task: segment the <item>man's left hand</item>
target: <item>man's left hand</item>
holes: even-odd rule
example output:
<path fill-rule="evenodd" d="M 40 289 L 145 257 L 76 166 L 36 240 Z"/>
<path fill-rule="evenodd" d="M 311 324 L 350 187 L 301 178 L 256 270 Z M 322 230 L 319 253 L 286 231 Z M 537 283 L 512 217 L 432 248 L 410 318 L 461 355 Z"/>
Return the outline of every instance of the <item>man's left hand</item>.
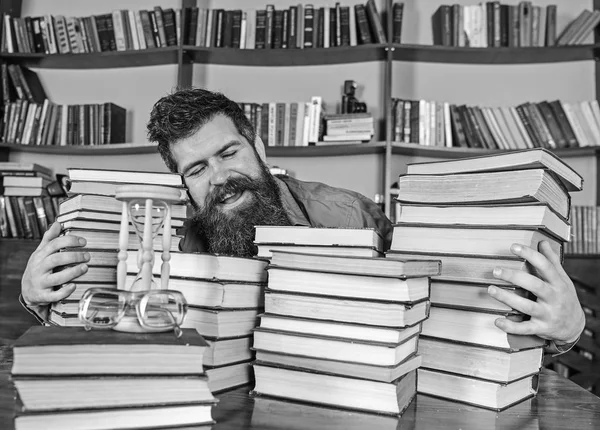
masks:
<path fill-rule="evenodd" d="M 488 291 L 491 296 L 518 311 L 530 316 L 529 321 L 515 322 L 502 317 L 495 321 L 496 326 L 508 333 L 523 335 L 534 335 L 553 341 L 558 345 L 573 343 L 578 339 L 585 326 L 585 315 L 582 309 L 573 283 L 561 265 L 559 257 L 552 250 L 548 242 L 542 241 L 539 245 L 539 252 L 523 245 L 515 244 L 511 247 L 511 252 L 529 262 L 536 270 L 540 277 L 525 272 L 496 267 L 493 273 L 495 277 L 527 290 L 537 296 L 537 301 L 521 297 L 510 291 L 493 286 L 488 287 Z"/>

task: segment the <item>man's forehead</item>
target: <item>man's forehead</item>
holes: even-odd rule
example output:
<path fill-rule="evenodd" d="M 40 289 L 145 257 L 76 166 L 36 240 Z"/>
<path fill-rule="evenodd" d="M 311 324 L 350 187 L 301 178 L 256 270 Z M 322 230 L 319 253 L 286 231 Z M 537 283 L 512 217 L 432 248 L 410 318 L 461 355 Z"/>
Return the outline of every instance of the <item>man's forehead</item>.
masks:
<path fill-rule="evenodd" d="M 240 139 L 241 137 L 232 120 L 222 115 L 216 115 L 213 119 L 202 126 L 194 135 L 195 140 L 199 142 L 217 140 L 223 140 L 228 141 L 234 139 Z"/>

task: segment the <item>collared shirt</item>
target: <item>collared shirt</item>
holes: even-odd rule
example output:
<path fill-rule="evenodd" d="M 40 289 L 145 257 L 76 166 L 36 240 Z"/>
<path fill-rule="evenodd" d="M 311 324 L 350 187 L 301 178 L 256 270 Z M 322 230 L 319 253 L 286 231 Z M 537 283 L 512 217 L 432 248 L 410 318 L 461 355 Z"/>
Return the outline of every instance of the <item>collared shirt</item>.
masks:
<path fill-rule="evenodd" d="M 393 228 L 391 223 L 380 208 L 373 201 L 354 191 L 332 187 L 322 183 L 301 181 L 287 176 L 276 176 L 275 180 L 279 188 L 283 207 L 292 225 L 318 227 L 349 228 L 374 228 L 384 239 L 384 252 L 390 248 Z M 179 245 L 180 250 L 184 252 L 207 252 L 206 239 L 200 236 L 196 231 L 188 225 L 184 230 L 184 236 Z"/>

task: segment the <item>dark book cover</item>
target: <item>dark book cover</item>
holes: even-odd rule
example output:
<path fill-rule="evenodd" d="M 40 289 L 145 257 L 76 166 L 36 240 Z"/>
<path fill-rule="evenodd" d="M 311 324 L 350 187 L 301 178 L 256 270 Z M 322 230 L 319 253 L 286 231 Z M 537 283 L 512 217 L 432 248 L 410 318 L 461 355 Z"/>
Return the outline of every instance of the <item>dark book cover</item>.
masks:
<path fill-rule="evenodd" d="M 537 108 L 542 116 L 555 143 L 557 148 L 564 148 L 568 147 L 568 143 L 550 106 L 547 101 L 543 101 L 536 104 Z"/>
<path fill-rule="evenodd" d="M 316 48 L 318 47 L 317 43 L 318 35 L 318 30 L 319 26 L 323 20 L 323 15 L 322 17 L 321 12 L 319 9 L 315 8 L 314 10 L 313 8 L 313 20 L 312 45 L 315 49 Z"/>
<path fill-rule="evenodd" d="M 184 32 L 183 39 L 184 43 L 191 46 L 195 46 L 197 43 L 197 34 L 199 15 L 199 7 L 193 7 L 191 8 L 185 8 L 185 20 L 187 21 L 183 28 Z"/>
<path fill-rule="evenodd" d="M 411 100 L 410 119 L 410 143 L 421 143 L 419 138 L 420 120 L 420 109 L 418 100 Z"/>
<path fill-rule="evenodd" d="M 150 16 L 150 12 L 146 10 L 140 10 L 139 12 L 143 30 L 143 36 L 146 43 L 147 48 L 151 49 L 156 47 L 156 43 L 154 37 L 153 27 L 152 22 Z"/>
<path fill-rule="evenodd" d="M 343 6 L 338 9 L 340 9 L 340 24 L 341 42 L 341 46 L 350 46 L 350 7 Z"/>
<path fill-rule="evenodd" d="M 432 21 L 433 43 L 434 45 L 445 46 L 451 46 L 452 40 L 452 32 L 451 7 L 447 5 L 441 5 L 432 16 L 431 21 Z"/>
<path fill-rule="evenodd" d="M 546 8 L 546 32 L 544 36 L 545 40 L 545 46 L 552 46 L 556 45 L 557 33 L 557 5 L 548 5 Z"/>
<path fill-rule="evenodd" d="M 535 147 L 539 147 L 544 148 L 545 146 L 542 139 L 538 134 L 536 129 L 533 127 L 532 122 L 533 121 L 528 111 L 523 104 L 515 107 L 517 113 L 523 125 L 531 140 Z"/>
<path fill-rule="evenodd" d="M 154 11 L 150 10 L 148 12 L 151 29 L 152 33 L 152 37 L 154 42 L 155 47 L 159 48 L 163 46 L 160 39 L 158 26 L 157 23 L 155 13 Z"/>
<path fill-rule="evenodd" d="M 35 17 L 31 18 L 31 22 L 33 38 L 33 42 L 34 52 L 39 53 L 45 53 L 45 47 L 40 24 L 41 17 Z"/>
<path fill-rule="evenodd" d="M 273 46 L 274 34 L 274 20 L 275 10 L 273 5 L 267 5 L 266 8 L 266 26 L 265 24 L 266 32 L 265 47 L 270 50 Z"/>
<path fill-rule="evenodd" d="M 6 202 L 7 208 L 7 214 L 9 218 L 9 222 L 11 221 L 11 217 L 14 222 L 14 226 L 15 230 L 13 237 L 22 238 L 29 238 L 26 236 L 24 222 L 19 205 L 17 197 L 10 196 Z M 12 227 L 13 226 L 9 224 Z"/>
<path fill-rule="evenodd" d="M 568 147 L 579 147 L 580 145 L 570 123 L 563 109 L 561 102 L 556 100 L 548 103 L 553 113 L 566 140 Z"/>
<path fill-rule="evenodd" d="M 274 11 L 273 26 L 273 40 L 272 49 L 281 49 L 283 42 L 283 10 L 279 9 Z"/>
<path fill-rule="evenodd" d="M 486 13 L 485 12 L 486 26 L 487 34 L 485 35 L 486 39 L 487 47 L 494 47 L 494 36 L 495 32 L 494 21 L 494 2 L 489 1 L 485 3 Z"/>
<path fill-rule="evenodd" d="M 34 232 L 32 224 L 31 219 L 28 214 L 28 210 L 25 203 L 25 197 L 16 197 L 16 207 L 18 210 L 18 218 L 20 218 L 20 222 L 24 238 L 34 238 Z M 32 221 L 35 221 L 37 227 L 37 222 L 34 217 Z M 35 218 L 35 211 L 33 208 L 33 215 Z"/>
<path fill-rule="evenodd" d="M 105 137 L 104 141 L 106 144 L 119 143 L 125 143 L 126 123 L 126 116 L 127 114 L 125 109 L 113 103 L 109 102 L 104 104 L 104 131 Z"/>
<path fill-rule="evenodd" d="M 313 46 L 314 17 L 314 9 L 312 5 L 306 5 L 304 8 L 304 48 L 312 48 Z"/>
<path fill-rule="evenodd" d="M 161 345 L 169 346 L 174 345 L 209 346 L 195 329 L 189 329 L 183 328 L 181 337 L 174 336 L 172 331 L 161 333 L 127 333 L 110 330 L 95 330 L 87 331 L 82 327 L 58 327 L 32 326 L 13 344 L 15 349 L 31 347 L 64 346 L 66 352 L 69 346 L 74 345 Z"/>
<path fill-rule="evenodd" d="M 165 28 L 163 12 L 162 8 L 159 6 L 154 6 L 154 17 L 156 24 L 160 44 L 157 46 L 163 47 L 167 46 L 166 36 L 165 32 Z"/>
<path fill-rule="evenodd" d="M 394 2 L 392 12 L 393 18 L 392 43 L 401 44 L 403 14 L 404 12 L 404 3 L 398 2 Z M 458 24 L 452 27 L 458 33 Z M 458 40 L 458 34 L 456 34 L 454 40 Z"/>
<path fill-rule="evenodd" d="M 255 40 L 255 49 L 266 49 L 266 21 L 267 19 L 266 14 L 266 10 L 260 9 L 256 11 L 256 17 Z"/>
<path fill-rule="evenodd" d="M 106 36 L 108 40 L 110 48 L 110 51 L 117 51 L 116 42 L 116 38 L 114 30 L 114 24 L 112 14 L 105 14 L 104 17 L 104 24 L 105 28 Z"/>
<path fill-rule="evenodd" d="M 509 5 L 501 4 L 500 7 L 500 47 L 509 47 L 509 32 L 510 27 L 509 18 L 509 13 L 510 7 Z"/>
<path fill-rule="evenodd" d="M 219 10 L 214 10 L 213 15 L 213 36 L 214 46 L 219 48 L 224 47 L 223 42 L 224 42 L 223 37 L 226 15 L 224 9 L 217 9 Z"/>
<path fill-rule="evenodd" d="M 243 10 L 233 10 L 232 37 L 232 48 L 240 48 L 242 35 L 241 33 L 241 29 L 243 14 Z"/>
<path fill-rule="evenodd" d="M 368 0 L 366 6 L 366 12 L 367 16 L 370 26 L 373 38 L 377 43 L 382 44 L 387 43 L 386 36 L 383 27 L 382 22 L 376 7 L 374 0 Z"/>
<path fill-rule="evenodd" d="M 489 149 L 499 149 L 501 148 L 491 132 L 490 127 L 485 117 L 482 113 L 480 107 L 476 106 L 472 108 L 476 120 L 482 132 L 483 137 L 486 145 Z"/>
<path fill-rule="evenodd" d="M 520 47 L 520 30 L 519 9 L 517 5 L 509 5 L 508 15 L 509 27 L 508 31 L 509 35 L 509 47 Z"/>
<path fill-rule="evenodd" d="M 233 48 L 233 10 L 227 10 L 223 12 L 223 23 L 221 26 L 221 41 L 222 41 L 220 46 L 226 48 Z"/>
<path fill-rule="evenodd" d="M 337 44 L 337 40 L 336 31 L 338 20 L 337 22 L 336 9 L 334 8 L 330 8 L 329 11 L 330 12 L 329 17 L 329 47 L 333 47 L 338 46 Z"/>
<path fill-rule="evenodd" d="M 166 42 L 167 46 L 177 46 L 177 34 L 175 18 L 175 13 L 172 8 L 168 8 L 163 11 L 163 17 L 165 34 Z"/>

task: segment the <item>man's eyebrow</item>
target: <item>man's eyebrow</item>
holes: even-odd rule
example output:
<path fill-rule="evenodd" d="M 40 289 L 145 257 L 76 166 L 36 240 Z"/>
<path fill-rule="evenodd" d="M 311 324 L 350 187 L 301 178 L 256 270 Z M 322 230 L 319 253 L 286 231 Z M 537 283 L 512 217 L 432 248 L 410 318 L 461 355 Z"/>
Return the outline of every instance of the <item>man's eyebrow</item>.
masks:
<path fill-rule="evenodd" d="M 221 155 L 232 147 L 241 145 L 243 143 L 239 140 L 235 139 L 230 141 L 217 151 L 214 155 L 220 156 Z M 206 164 L 207 159 L 202 159 L 200 160 L 196 160 L 192 162 L 186 166 L 182 169 L 182 174 L 186 174 L 190 169 L 198 165 Z"/>

